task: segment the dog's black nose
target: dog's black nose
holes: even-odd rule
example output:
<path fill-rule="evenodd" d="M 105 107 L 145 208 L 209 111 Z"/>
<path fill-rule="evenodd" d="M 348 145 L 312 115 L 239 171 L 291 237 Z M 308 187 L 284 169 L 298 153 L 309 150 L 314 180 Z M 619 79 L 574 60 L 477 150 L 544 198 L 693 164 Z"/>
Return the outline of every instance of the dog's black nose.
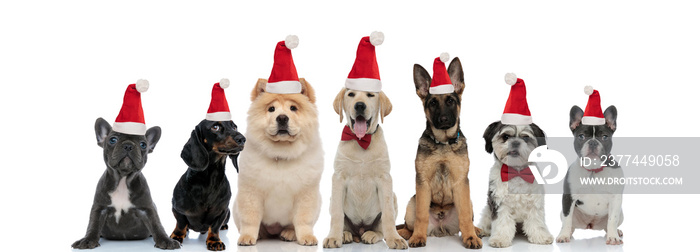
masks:
<path fill-rule="evenodd" d="M 598 145 L 599 144 L 597 140 L 596 142 L 595 140 L 593 141 L 589 141 L 589 143 L 588 144 L 590 148 L 596 148 Z"/>
<path fill-rule="evenodd" d="M 129 144 L 124 144 L 123 146 L 124 150 L 129 151 L 131 151 L 133 149 L 133 145 Z"/>
<path fill-rule="evenodd" d="M 513 141 L 511 144 L 511 148 L 515 148 L 514 149 L 519 147 L 521 143 L 520 141 Z"/>
<path fill-rule="evenodd" d="M 446 116 L 442 116 L 438 118 L 438 123 L 446 123 L 448 121 L 448 117 Z"/>
<path fill-rule="evenodd" d="M 366 108 L 366 104 L 363 102 L 359 102 L 354 105 L 354 109 L 358 112 L 363 112 Z"/>
<path fill-rule="evenodd" d="M 246 138 L 241 134 L 240 134 L 236 136 L 235 135 L 234 140 L 239 146 L 244 145 L 245 141 L 246 143 Z"/>
<path fill-rule="evenodd" d="M 288 116 L 284 115 L 279 115 L 276 119 L 277 123 L 281 125 L 285 125 L 287 124 L 289 120 Z"/>

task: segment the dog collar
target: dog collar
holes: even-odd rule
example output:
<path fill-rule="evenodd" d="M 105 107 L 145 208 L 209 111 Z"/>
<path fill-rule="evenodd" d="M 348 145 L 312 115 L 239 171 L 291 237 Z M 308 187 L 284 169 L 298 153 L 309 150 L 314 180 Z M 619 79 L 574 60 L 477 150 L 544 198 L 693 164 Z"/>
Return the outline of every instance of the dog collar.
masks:
<path fill-rule="evenodd" d="M 435 143 L 439 144 L 448 145 L 455 144 L 457 143 L 460 136 L 460 132 L 458 131 L 457 130 L 457 134 L 455 138 L 450 139 L 446 142 L 441 142 L 435 139 L 433 135 L 430 135 L 430 138 L 435 141 Z"/>
<path fill-rule="evenodd" d="M 534 182 L 535 178 L 532 172 L 529 167 L 525 167 L 525 168 L 521 170 L 517 170 L 505 164 L 503 164 L 501 168 L 501 178 L 503 182 L 506 182 L 513 178 L 517 177 L 521 177 L 524 181 L 531 184 Z"/>
<path fill-rule="evenodd" d="M 600 168 L 594 169 L 589 169 L 583 168 L 586 169 L 588 171 L 593 172 L 591 173 L 596 173 L 601 172 L 604 168 L 606 166 L 601 166 Z"/>
<path fill-rule="evenodd" d="M 371 138 L 372 134 L 367 134 L 362 138 L 358 138 L 352 131 L 349 126 L 345 125 L 343 129 L 341 137 L 341 141 L 345 141 L 356 140 L 357 142 L 360 146 L 361 147 L 366 150 L 369 146 L 371 142 Z"/>

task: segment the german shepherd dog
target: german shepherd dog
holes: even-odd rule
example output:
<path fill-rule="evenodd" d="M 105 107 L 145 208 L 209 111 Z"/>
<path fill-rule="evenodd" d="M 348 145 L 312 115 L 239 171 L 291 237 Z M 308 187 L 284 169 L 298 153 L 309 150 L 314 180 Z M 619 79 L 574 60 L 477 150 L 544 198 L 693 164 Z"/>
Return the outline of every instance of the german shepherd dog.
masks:
<path fill-rule="evenodd" d="M 458 223 L 459 229 L 462 233 L 462 241 L 465 247 L 473 249 L 478 249 L 482 247 L 482 241 L 477 235 L 480 231 L 473 224 L 473 215 L 468 176 L 469 162 L 466 138 L 461 132 L 459 125 L 459 118 L 461 106 L 461 96 L 464 90 L 464 76 L 460 60 L 455 57 L 450 64 L 447 71 L 454 86 L 454 92 L 450 93 L 437 95 L 428 93 L 431 80 L 431 75 L 421 66 L 415 63 L 413 73 L 416 92 L 423 104 L 426 120 L 426 128 L 420 139 L 415 162 L 416 176 L 416 187 L 415 204 L 409 204 L 405 217 L 406 223 L 404 227 L 399 226 L 399 234 L 408 241 L 410 247 L 422 247 L 426 245 L 429 225 L 431 204 L 435 206 L 445 206 L 453 204 L 458 217 Z"/>

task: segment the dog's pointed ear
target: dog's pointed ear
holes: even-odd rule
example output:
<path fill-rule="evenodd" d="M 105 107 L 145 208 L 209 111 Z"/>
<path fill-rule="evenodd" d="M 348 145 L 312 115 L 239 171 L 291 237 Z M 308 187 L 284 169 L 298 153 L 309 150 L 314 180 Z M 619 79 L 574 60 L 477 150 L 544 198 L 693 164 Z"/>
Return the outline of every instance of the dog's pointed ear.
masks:
<path fill-rule="evenodd" d="M 455 57 L 451 62 L 447 70 L 448 73 L 451 81 L 453 83 L 454 89 L 454 90 L 457 94 L 462 95 L 463 92 L 465 87 L 463 69 L 460 61 L 458 57 Z"/>
<path fill-rule="evenodd" d="M 314 90 L 308 82 L 303 78 L 299 78 L 299 80 L 302 86 L 301 94 L 302 94 L 308 97 L 308 98 L 312 104 L 315 104 L 316 99 Z"/>
<path fill-rule="evenodd" d="M 582 118 L 584 113 L 582 109 L 576 105 L 575 105 L 571 108 L 570 113 L 570 128 L 573 132 L 581 123 Z"/>
<path fill-rule="evenodd" d="M 500 121 L 495 121 L 488 126 L 484 132 L 483 137 L 485 141 L 485 148 L 486 152 L 490 154 L 491 153 L 493 152 L 492 140 L 495 135 L 500 129 L 502 125 Z"/>
<path fill-rule="evenodd" d="M 604 112 L 604 116 L 606 125 L 614 132 L 616 129 L 617 110 L 615 106 L 611 104 Z"/>
<path fill-rule="evenodd" d="M 530 126 L 533 132 L 533 135 L 536 137 L 537 141 L 537 146 L 547 145 L 546 144 L 546 135 L 544 131 L 538 126 L 536 124 L 532 123 Z"/>
<path fill-rule="evenodd" d="M 97 143 L 98 146 L 102 147 L 105 145 L 103 145 L 108 134 L 111 132 L 112 128 L 110 124 L 107 121 L 100 117 L 99 119 L 98 117 L 95 123 L 95 131 Z"/>
<path fill-rule="evenodd" d="M 267 84 L 267 80 L 265 79 L 259 78 L 254 88 L 251 93 L 251 101 L 253 101 L 260 95 L 265 92 L 266 84 Z"/>
<path fill-rule="evenodd" d="M 201 139 L 200 129 L 199 125 L 191 132 L 191 136 L 187 143 L 185 144 L 181 153 L 181 157 L 188 166 L 197 170 L 201 170 L 205 169 L 208 165 L 209 160 L 206 149 L 201 142 L 204 139 Z"/>
<path fill-rule="evenodd" d="M 389 99 L 383 91 L 380 91 L 379 93 L 380 111 L 380 116 L 382 124 L 385 116 L 389 115 L 392 110 L 393 109 L 392 104 Z"/>
<path fill-rule="evenodd" d="M 345 93 L 347 89 L 346 88 L 342 88 L 338 94 L 337 94 L 333 103 L 333 107 L 336 113 L 339 114 L 341 124 L 343 120 L 343 102 Z"/>
<path fill-rule="evenodd" d="M 159 126 L 155 126 L 148 129 L 145 135 L 146 139 L 147 139 L 148 153 L 152 153 L 161 136 L 161 129 Z"/>
<path fill-rule="evenodd" d="M 416 90 L 417 95 L 422 99 L 426 99 L 424 98 L 427 97 L 430 83 L 431 82 L 431 78 L 429 74 L 422 66 L 418 64 L 414 64 L 413 74 L 414 82 Z"/>
<path fill-rule="evenodd" d="M 240 154 L 239 152 L 239 154 L 231 155 L 229 155 L 229 157 L 231 160 L 237 172 L 238 174 L 239 172 L 238 160 L 237 160 Z"/>

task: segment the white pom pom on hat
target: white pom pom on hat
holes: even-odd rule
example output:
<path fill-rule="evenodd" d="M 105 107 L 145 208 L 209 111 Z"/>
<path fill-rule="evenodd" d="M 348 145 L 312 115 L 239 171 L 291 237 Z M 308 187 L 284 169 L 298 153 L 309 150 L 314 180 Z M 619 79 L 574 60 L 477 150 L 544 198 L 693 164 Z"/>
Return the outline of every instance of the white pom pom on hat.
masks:
<path fill-rule="evenodd" d="M 137 91 L 140 93 L 146 92 L 149 88 L 149 86 L 150 86 L 148 81 L 144 79 L 140 79 L 135 83 Z"/>
<path fill-rule="evenodd" d="M 585 85 L 584 92 L 586 95 L 590 95 L 593 94 L 594 89 L 593 88 L 592 86 L 588 85 L 586 87 Z"/>
<path fill-rule="evenodd" d="M 222 78 L 219 83 L 220 87 L 224 89 L 228 88 L 230 85 L 230 81 L 226 78 Z"/>
<path fill-rule="evenodd" d="M 445 52 L 444 52 L 440 54 L 440 59 L 441 61 L 446 63 L 449 59 L 450 57 L 449 53 Z"/>
<path fill-rule="evenodd" d="M 293 49 L 297 47 L 299 43 L 299 39 L 298 36 L 294 35 L 288 35 L 285 39 L 285 46 L 290 49 Z"/>
<path fill-rule="evenodd" d="M 370 43 L 375 46 L 379 46 L 379 45 L 383 44 L 384 39 L 384 35 L 383 32 L 377 31 L 375 31 L 370 34 Z"/>
<path fill-rule="evenodd" d="M 514 85 L 517 81 L 518 78 L 517 77 L 514 73 L 507 73 L 505 76 L 505 80 L 506 84 L 510 85 L 510 86 Z"/>

